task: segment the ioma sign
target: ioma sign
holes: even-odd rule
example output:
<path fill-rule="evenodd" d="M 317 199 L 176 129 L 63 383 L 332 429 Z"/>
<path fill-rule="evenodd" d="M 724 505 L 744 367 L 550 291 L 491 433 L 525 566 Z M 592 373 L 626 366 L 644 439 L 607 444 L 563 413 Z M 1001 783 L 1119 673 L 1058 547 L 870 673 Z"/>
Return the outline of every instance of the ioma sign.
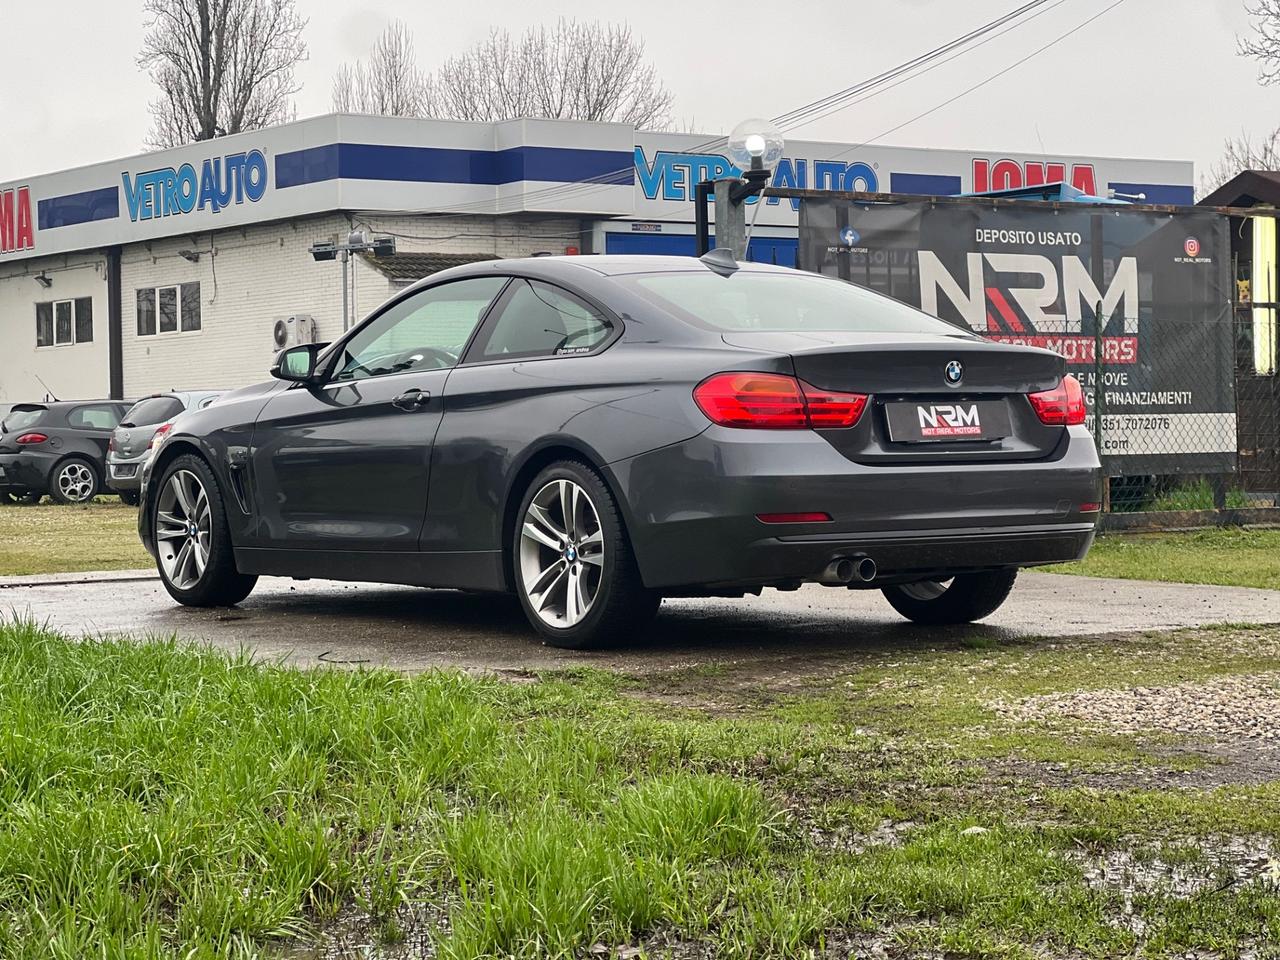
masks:
<path fill-rule="evenodd" d="M 34 224 L 31 207 L 30 191 L 27 186 L 0 190 L 0 255 L 34 249 Z"/>
<path fill-rule="evenodd" d="M 190 163 L 151 170 L 131 176 L 127 171 L 122 174 L 123 190 L 131 221 L 147 220 L 209 210 L 215 214 L 228 205 L 259 201 L 266 192 L 268 175 L 266 159 L 260 149 L 205 159 L 200 164 L 199 171 Z"/>

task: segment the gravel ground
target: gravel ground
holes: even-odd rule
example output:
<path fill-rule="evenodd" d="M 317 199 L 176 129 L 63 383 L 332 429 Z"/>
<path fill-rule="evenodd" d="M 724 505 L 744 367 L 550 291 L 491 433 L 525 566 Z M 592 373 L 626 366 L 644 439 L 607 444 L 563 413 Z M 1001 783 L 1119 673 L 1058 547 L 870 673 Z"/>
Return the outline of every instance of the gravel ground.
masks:
<path fill-rule="evenodd" d="M 1069 719 L 1126 732 L 1160 732 L 1199 736 L 1217 740 L 1243 740 L 1280 743 L 1280 670 L 1249 675 L 1226 676 L 1204 681 L 1165 686 L 1090 690 L 1036 697 L 1014 704 L 996 704 L 1001 713 L 1020 719 Z"/>

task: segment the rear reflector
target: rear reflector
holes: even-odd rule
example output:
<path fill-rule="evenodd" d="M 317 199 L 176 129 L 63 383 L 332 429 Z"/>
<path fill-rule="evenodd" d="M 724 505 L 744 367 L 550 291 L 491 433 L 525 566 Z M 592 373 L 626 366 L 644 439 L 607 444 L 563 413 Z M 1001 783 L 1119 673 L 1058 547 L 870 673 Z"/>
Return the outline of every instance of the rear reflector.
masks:
<path fill-rule="evenodd" d="M 797 513 L 773 513 L 757 515 L 757 519 L 762 523 L 771 524 L 816 523 L 832 522 L 832 517 L 824 512 L 801 512 Z"/>
<path fill-rule="evenodd" d="M 1101 511 L 1101 503 L 1082 503 L 1079 507 L 1079 513 L 1097 513 Z"/>
<path fill-rule="evenodd" d="M 696 387 L 692 395 L 699 408 L 710 421 L 722 426 L 762 429 L 848 428 L 858 423 L 866 404 L 866 395 L 825 391 L 790 376 L 778 374 L 738 372 L 713 375 Z"/>
<path fill-rule="evenodd" d="M 15 442 L 19 445 L 28 445 L 44 443 L 48 440 L 48 436 L 42 433 L 34 432 L 30 432 L 17 437 Z"/>
<path fill-rule="evenodd" d="M 1081 386 L 1078 380 L 1070 375 L 1065 375 L 1057 387 L 1050 390 L 1028 395 L 1029 400 L 1041 422 L 1047 425 L 1077 425 L 1085 423 L 1087 410 Z"/>

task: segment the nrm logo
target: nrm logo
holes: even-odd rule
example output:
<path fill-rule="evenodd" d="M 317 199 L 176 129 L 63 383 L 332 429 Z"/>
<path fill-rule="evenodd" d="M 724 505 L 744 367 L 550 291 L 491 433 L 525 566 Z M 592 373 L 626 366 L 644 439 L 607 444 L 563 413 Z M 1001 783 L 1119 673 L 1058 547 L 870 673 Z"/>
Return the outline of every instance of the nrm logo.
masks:
<path fill-rule="evenodd" d="M 177 168 L 167 167 L 136 174 L 132 179 L 127 171 L 122 174 L 123 186 L 131 222 L 190 213 L 195 210 L 210 210 L 215 214 L 228 205 L 261 200 L 267 188 L 267 163 L 261 150 L 251 151 L 203 160 L 198 174 L 194 165 L 186 163 Z"/>
<path fill-rule="evenodd" d="M 921 406 L 917 408 L 920 428 L 924 429 L 944 427 L 949 428 L 976 427 L 980 425 L 978 409 L 976 405 L 965 406 L 953 405 L 932 405 L 927 407 Z"/>
<path fill-rule="evenodd" d="M 742 171 L 720 154 L 656 151 L 651 162 L 646 156 L 642 147 L 636 146 L 634 150 L 636 176 L 646 199 L 671 201 L 694 200 L 696 185 L 701 181 L 741 175 Z M 773 187 L 870 192 L 878 192 L 878 177 L 874 168 L 865 163 L 821 160 L 810 163 L 809 159 L 784 157 L 779 162 L 772 179 Z M 765 204 L 776 205 L 782 198 L 766 195 Z M 798 210 L 799 200 L 791 199 L 791 207 Z M 746 202 L 753 203 L 759 198 L 753 197 Z"/>

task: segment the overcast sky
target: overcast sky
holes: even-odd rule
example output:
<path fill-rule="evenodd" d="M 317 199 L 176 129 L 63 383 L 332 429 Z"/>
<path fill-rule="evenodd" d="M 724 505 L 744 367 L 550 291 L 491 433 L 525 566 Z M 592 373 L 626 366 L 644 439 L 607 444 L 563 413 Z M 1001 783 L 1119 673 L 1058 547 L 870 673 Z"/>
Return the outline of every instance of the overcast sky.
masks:
<path fill-rule="evenodd" d="M 560 17 L 629 20 L 675 97 L 676 118 L 704 132 L 724 132 L 745 115 L 778 115 L 915 56 L 1019 5 L 1017 0 L 891 0 L 882 3 L 842 2 L 695 4 L 682 0 L 623 3 L 492 0 L 482 4 L 297 0 L 306 17 L 309 58 L 299 71 L 298 117 L 329 112 L 332 74 L 338 63 L 363 55 L 390 18 L 401 17 L 412 27 L 424 69 L 475 42 L 497 24 L 515 31 Z M 1259 133 L 1280 124 L 1280 87 L 1259 87 L 1254 63 L 1235 55 L 1236 36 L 1251 29 L 1242 0 L 1125 0 L 1118 8 L 1002 78 L 877 142 L 904 145 L 1194 160 L 1199 174 L 1220 154 L 1223 138 L 1246 129 Z M 134 60 L 144 28 L 140 0 L 63 0 L 41 3 L 5 3 L 5 81 L 0 87 L 0 182 L 137 153 L 144 147 L 152 86 Z M 1066 0 L 1037 20 L 915 81 L 789 134 L 794 138 L 865 142 L 1008 66 L 1114 2 L 1110 0 Z"/>

